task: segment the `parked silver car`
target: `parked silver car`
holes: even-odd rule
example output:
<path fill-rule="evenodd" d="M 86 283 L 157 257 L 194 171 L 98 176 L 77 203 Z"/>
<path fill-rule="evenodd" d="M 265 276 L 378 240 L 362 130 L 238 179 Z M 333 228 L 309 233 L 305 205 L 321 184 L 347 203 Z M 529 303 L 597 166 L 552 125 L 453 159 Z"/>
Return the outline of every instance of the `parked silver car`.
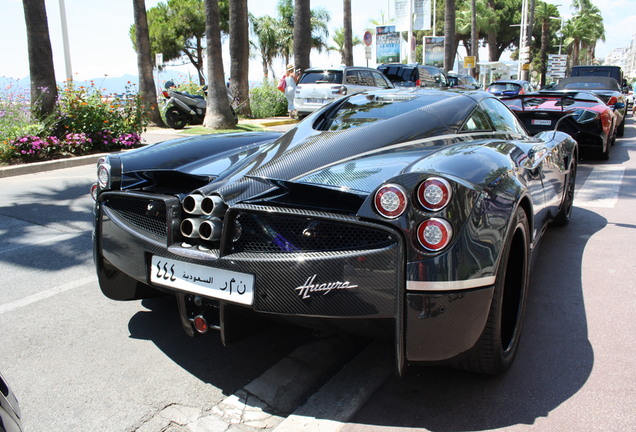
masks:
<path fill-rule="evenodd" d="M 299 117 L 304 117 L 325 105 L 345 95 L 356 93 L 362 91 L 380 88 L 394 88 L 393 84 L 380 72 L 376 69 L 364 67 L 353 67 L 339 66 L 341 67 L 317 68 L 311 68 L 304 71 L 296 88 L 294 103 Z"/>

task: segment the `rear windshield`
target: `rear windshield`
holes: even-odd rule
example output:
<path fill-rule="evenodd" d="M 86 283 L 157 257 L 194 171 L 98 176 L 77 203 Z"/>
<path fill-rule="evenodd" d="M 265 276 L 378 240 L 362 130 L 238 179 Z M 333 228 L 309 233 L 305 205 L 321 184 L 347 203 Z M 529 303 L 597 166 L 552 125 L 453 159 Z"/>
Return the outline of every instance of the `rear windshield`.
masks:
<path fill-rule="evenodd" d="M 299 80 L 299 84 L 306 84 L 325 83 L 342 84 L 343 80 L 343 75 L 342 71 L 338 70 L 326 70 L 322 71 L 311 71 L 305 72 Z"/>
<path fill-rule="evenodd" d="M 488 88 L 489 93 L 490 92 L 494 92 L 513 91 L 518 91 L 520 87 L 520 85 L 513 83 L 494 83 L 496 84 L 491 84 Z"/>
<path fill-rule="evenodd" d="M 391 82 L 398 83 L 408 81 L 415 81 L 415 69 L 401 66 L 389 66 L 380 68 L 380 70 Z"/>

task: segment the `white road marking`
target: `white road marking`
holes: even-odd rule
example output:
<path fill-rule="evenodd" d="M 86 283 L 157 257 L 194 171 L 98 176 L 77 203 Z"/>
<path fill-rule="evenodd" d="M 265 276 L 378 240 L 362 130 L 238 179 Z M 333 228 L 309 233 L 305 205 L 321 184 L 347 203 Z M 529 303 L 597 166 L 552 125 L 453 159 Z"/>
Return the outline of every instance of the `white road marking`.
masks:
<path fill-rule="evenodd" d="M 591 207 L 612 208 L 616 205 L 625 169 L 624 167 L 604 166 L 599 166 L 594 168 L 581 188 L 576 192 L 574 201 L 575 205 L 582 207 Z"/>
<path fill-rule="evenodd" d="M 88 284 L 96 282 L 96 276 L 91 276 L 69 282 L 29 296 L 16 300 L 12 302 L 0 305 L 0 314 L 13 311 L 20 308 L 27 306 L 36 302 L 53 296 L 60 293 Z"/>

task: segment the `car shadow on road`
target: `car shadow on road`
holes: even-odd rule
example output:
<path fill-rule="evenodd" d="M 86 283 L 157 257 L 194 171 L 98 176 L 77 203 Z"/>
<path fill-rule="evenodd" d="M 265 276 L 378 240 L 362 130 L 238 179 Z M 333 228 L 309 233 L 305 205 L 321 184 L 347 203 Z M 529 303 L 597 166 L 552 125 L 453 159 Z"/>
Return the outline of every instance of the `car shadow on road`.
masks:
<path fill-rule="evenodd" d="M 405 377 L 392 377 L 386 383 L 354 417 L 343 431 L 361 424 L 393 427 L 411 427 L 434 431 L 459 431 L 495 429 L 518 424 L 533 424 L 578 392 L 589 378 L 594 362 L 594 353 L 589 341 L 581 278 L 583 252 L 589 238 L 606 225 L 607 221 L 598 214 L 575 206 L 572 224 L 562 228 L 552 228 L 546 232 L 533 270 L 522 340 L 516 361 L 508 372 L 500 376 L 484 376 L 441 367 L 410 367 Z M 151 341 L 177 364 L 201 380 L 218 388 L 228 395 L 236 392 L 298 346 L 313 337 L 311 332 L 294 327 L 282 326 L 255 334 L 228 348 L 223 347 L 216 333 L 196 338 L 187 337 L 180 327 L 175 300 L 171 298 L 145 299 L 142 304 L 149 310 L 139 312 L 130 319 L 129 326 L 131 337 Z M 308 413 L 314 418 L 322 418 L 322 413 Z"/>
<path fill-rule="evenodd" d="M 176 300 L 173 296 L 142 300 L 142 305 L 149 310 L 138 312 L 129 321 L 130 338 L 152 341 L 156 346 L 182 368 L 201 380 L 222 390 L 225 395 L 232 394 L 260 375 L 299 345 L 313 338 L 312 332 L 305 329 L 277 324 L 262 326 L 254 329 L 254 333 L 226 348 L 222 345 L 218 331 L 211 331 L 207 334 L 194 337 L 188 337 L 181 327 Z"/>
<path fill-rule="evenodd" d="M 355 429 L 357 424 L 419 428 L 431 431 L 471 431 L 496 429 L 519 424 L 534 424 L 538 418 L 544 417 L 579 391 L 590 376 L 594 362 L 594 352 L 589 340 L 581 276 L 584 251 L 589 238 L 606 225 L 607 221 L 598 214 L 586 209 L 575 207 L 572 223 L 564 228 L 552 228 L 545 233 L 536 263 L 533 269 L 521 345 L 514 364 L 509 371 L 500 376 L 485 376 L 439 367 L 410 368 L 406 377 L 392 378 L 352 420 L 344 430 Z"/>

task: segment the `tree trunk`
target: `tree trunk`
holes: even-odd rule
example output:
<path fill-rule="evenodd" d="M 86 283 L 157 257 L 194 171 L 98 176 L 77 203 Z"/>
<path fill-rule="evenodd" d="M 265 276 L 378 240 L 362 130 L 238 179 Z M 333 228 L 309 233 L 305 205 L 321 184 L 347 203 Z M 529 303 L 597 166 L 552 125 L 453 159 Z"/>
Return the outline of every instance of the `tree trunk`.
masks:
<path fill-rule="evenodd" d="M 204 126 L 213 129 L 232 129 L 236 124 L 233 117 L 227 95 L 227 91 L 225 83 L 222 56 L 221 34 L 220 32 L 218 0 L 205 0 L 207 53 L 208 92 L 207 97 L 206 114 L 204 120 Z"/>
<path fill-rule="evenodd" d="M 445 52 L 444 59 L 444 71 L 447 72 L 453 69 L 456 50 L 455 37 L 455 0 L 445 0 L 445 10 L 444 33 L 445 38 L 444 41 L 444 48 Z"/>
<path fill-rule="evenodd" d="M 294 13 L 293 47 L 295 67 L 304 70 L 310 67 L 310 52 L 312 44 L 311 33 L 311 17 L 310 0 L 295 0 Z"/>
<path fill-rule="evenodd" d="M 153 74 L 152 60 L 146 11 L 145 4 L 145 0 L 133 0 L 133 4 L 137 53 L 137 59 L 139 78 L 139 86 L 144 110 L 147 114 L 149 119 L 158 126 L 164 126 L 157 103 L 157 94 Z"/>
<path fill-rule="evenodd" d="M 27 32 L 31 93 L 31 113 L 38 119 L 43 119 L 54 112 L 57 98 L 57 87 L 51 47 L 46 9 L 44 0 L 23 0 L 23 6 Z"/>
<path fill-rule="evenodd" d="M 487 61 L 493 62 L 499 60 L 497 45 L 497 35 L 496 30 L 492 29 L 488 31 L 487 37 L 489 60 Z M 488 0 L 488 8 L 494 12 L 496 11 L 495 2 L 494 0 Z"/>
<path fill-rule="evenodd" d="M 230 61 L 231 91 L 235 100 L 238 104 L 238 110 L 242 115 L 251 116 L 251 111 L 249 103 L 249 40 L 248 11 L 247 0 L 232 0 L 229 4 L 229 23 L 230 39 L 229 43 L 231 63 Z"/>
<path fill-rule="evenodd" d="M 344 59 L 344 64 L 347 66 L 353 66 L 353 53 L 352 30 L 351 1 L 352 0 L 343 0 L 344 12 L 344 45 L 343 43 L 344 51 L 343 57 Z"/>

